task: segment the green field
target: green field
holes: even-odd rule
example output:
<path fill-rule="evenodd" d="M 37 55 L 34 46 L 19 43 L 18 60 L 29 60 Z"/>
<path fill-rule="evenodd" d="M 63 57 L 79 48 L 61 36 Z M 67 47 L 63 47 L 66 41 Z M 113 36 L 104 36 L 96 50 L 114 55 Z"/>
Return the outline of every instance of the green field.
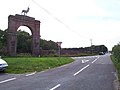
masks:
<path fill-rule="evenodd" d="M 23 57 L 19 57 L 17 58 L 3 58 L 8 64 L 9 65 L 6 71 L 4 72 L 9 73 L 16 73 L 14 74 L 27 73 L 36 71 L 38 72 L 52 68 L 60 66 L 66 64 L 70 63 L 74 61 L 72 58 L 66 57 L 59 57 L 61 58 L 57 57 L 42 57 L 38 58 L 34 57 L 26 58 L 27 57 L 23 58 L 25 57 L 21 58 Z"/>

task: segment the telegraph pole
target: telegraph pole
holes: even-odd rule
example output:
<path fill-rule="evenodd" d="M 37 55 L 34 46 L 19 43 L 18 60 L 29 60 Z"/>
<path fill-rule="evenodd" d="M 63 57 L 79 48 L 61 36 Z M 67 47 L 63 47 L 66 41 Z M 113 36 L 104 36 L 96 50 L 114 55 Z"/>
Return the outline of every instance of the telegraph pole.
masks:
<path fill-rule="evenodd" d="M 91 47 L 92 45 L 92 39 L 90 39 Z"/>
<path fill-rule="evenodd" d="M 91 47 L 91 55 L 93 52 L 92 43 L 92 39 L 90 39 Z"/>

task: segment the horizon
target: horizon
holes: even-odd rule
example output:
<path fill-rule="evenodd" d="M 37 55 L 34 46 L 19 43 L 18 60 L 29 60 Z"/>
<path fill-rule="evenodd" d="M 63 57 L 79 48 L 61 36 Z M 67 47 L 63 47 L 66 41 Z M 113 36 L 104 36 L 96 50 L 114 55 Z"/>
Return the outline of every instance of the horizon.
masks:
<path fill-rule="evenodd" d="M 14 0 L 10 1 L 5 0 L 0 3 L 1 10 L 2 12 L 4 7 L 4 13 L 3 11 L 0 18 L 1 20 L 0 25 L 0 29 L 4 30 L 7 29 L 8 20 L 8 16 L 10 15 L 21 14 L 21 11 L 25 9 L 25 11 L 29 5 L 30 10 L 27 15 L 41 21 L 40 32 L 41 38 L 45 39 L 46 40 L 51 40 L 56 42 L 60 41 L 64 43 L 62 43 L 62 47 L 86 47 L 91 45 L 91 38 L 92 40 L 92 44 L 95 45 L 105 45 L 111 51 L 113 46 L 118 44 L 119 42 L 120 34 L 119 36 L 120 30 L 120 11 L 119 13 L 120 5 L 120 1 L 104 0 L 84 0 L 86 1 L 80 0 L 70 0 L 72 1 L 66 0 L 67 1 L 61 0 L 57 0 L 59 1 L 53 0 L 49 1 L 49 0 L 25 0 L 18 1 Z M 25 28 L 27 32 L 31 31 L 25 27 L 23 29 Z"/>

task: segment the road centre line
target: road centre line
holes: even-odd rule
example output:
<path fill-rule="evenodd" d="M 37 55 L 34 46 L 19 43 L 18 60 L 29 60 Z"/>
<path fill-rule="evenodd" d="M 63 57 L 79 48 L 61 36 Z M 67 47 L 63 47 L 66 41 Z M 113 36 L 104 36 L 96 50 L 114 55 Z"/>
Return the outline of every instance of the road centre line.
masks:
<path fill-rule="evenodd" d="M 92 63 L 96 62 L 99 58 L 98 56 L 94 61 L 90 62 Z"/>
<path fill-rule="evenodd" d="M 5 81 L 0 81 L 0 84 L 4 83 L 15 80 L 17 78 L 10 78 L 12 79 L 3 80 Z"/>
<path fill-rule="evenodd" d="M 62 85 L 60 84 L 57 85 L 50 89 L 50 90 L 54 90 Z"/>
<path fill-rule="evenodd" d="M 81 72 L 85 69 L 89 67 L 90 65 L 89 64 L 87 65 L 78 71 L 79 72 L 74 73 L 74 77 L 75 76 Z M 11 78 L 6 80 L 0 81 L 0 84 L 12 81 L 18 78 Z M 62 85 L 60 84 L 59 84 L 54 87 L 49 90 L 54 90 Z M 35 72 L 25 75 L 26 76 L 30 76 L 36 74 L 36 70 Z M 99 58 L 98 56 L 94 61 L 90 62 L 92 63 L 96 62 Z"/>
<path fill-rule="evenodd" d="M 89 64 L 87 65 L 74 74 L 74 76 L 75 76 L 81 72 L 85 69 L 90 66 Z"/>

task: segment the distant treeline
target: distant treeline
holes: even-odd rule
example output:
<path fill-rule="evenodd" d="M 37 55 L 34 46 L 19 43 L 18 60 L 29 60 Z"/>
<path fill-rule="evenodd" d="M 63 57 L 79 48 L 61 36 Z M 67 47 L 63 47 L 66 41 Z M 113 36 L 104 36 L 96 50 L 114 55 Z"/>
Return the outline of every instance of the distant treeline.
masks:
<path fill-rule="evenodd" d="M 100 52 L 107 52 L 108 50 L 106 46 L 104 45 L 98 45 L 96 46 L 94 45 L 90 47 L 73 48 L 62 48 L 61 51 L 61 55 L 78 55 L 82 53 L 83 55 L 83 53 L 86 54 L 84 53 L 91 54 L 98 54 Z M 32 42 L 32 35 L 31 35 L 28 33 L 24 31 L 18 30 L 17 33 L 17 53 L 19 54 L 24 53 L 22 54 L 26 53 L 31 54 L 32 50 L 31 46 Z M 40 37 L 40 55 L 45 56 L 50 56 L 48 55 L 56 56 L 58 53 L 58 47 L 57 43 L 51 40 L 47 41 L 48 40 L 42 39 Z M 7 47 L 6 49 L 7 43 L 7 28 L 6 30 L 2 31 L 4 30 L 0 30 L 0 54 L 5 54 L 7 51 Z"/>
<path fill-rule="evenodd" d="M 105 53 L 109 51 L 108 50 L 106 46 L 104 45 L 92 45 L 91 47 L 87 47 L 75 48 L 62 48 L 61 54 L 65 55 L 66 54 L 71 55 L 75 56 L 73 55 L 79 55 L 77 56 L 82 55 L 90 55 L 99 54 L 101 52 Z"/>
<path fill-rule="evenodd" d="M 32 50 L 32 46 L 31 48 L 32 42 L 32 35 L 31 35 L 28 33 L 24 31 L 18 30 L 17 33 L 17 51 L 18 55 L 20 53 L 30 53 L 31 55 Z M 56 42 L 55 42 L 51 40 L 48 41 L 40 38 L 40 50 L 58 50 L 58 46 L 57 46 Z M 7 47 L 7 29 L 5 30 L 0 30 L 0 54 L 2 54 L 7 52 L 6 49 L 7 51 L 6 45 Z"/>

